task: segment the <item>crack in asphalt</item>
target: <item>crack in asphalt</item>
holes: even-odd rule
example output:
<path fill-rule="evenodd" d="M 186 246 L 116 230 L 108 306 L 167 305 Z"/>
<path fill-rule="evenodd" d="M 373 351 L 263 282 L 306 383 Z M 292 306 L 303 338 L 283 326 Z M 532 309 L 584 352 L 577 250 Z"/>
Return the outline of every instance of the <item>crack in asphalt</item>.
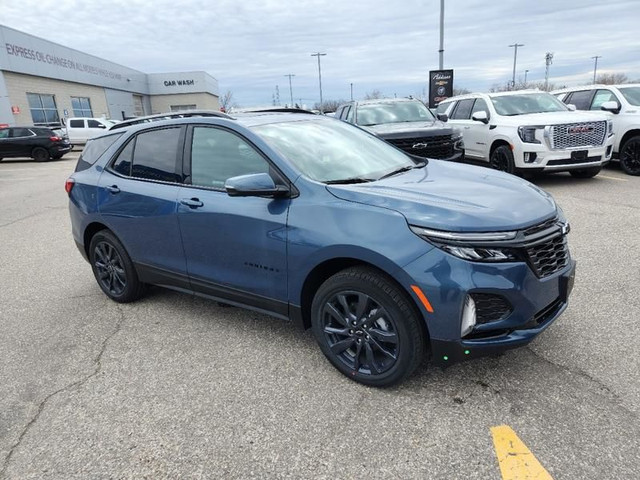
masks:
<path fill-rule="evenodd" d="M 125 315 L 117 304 L 116 308 L 119 314 L 119 318 L 114 329 L 103 341 L 99 352 L 94 358 L 92 363 L 95 365 L 93 372 L 80 379 L 73 382 L 49 394 L 40 402 L 36 413 L 30 421 L 24 427 L 17 440 L 11 447 L 2 464 L 0 471 L 0 479 L 4 478 L 5 473 L 16 450 L 18 449 L 26 435 L 38 420 L 50 400 L 59 394 L 74 388 L 80 387 L 101 372 L 102 368 L 102 358 L 111 339 L 120 331 L 125 319 Z"/>

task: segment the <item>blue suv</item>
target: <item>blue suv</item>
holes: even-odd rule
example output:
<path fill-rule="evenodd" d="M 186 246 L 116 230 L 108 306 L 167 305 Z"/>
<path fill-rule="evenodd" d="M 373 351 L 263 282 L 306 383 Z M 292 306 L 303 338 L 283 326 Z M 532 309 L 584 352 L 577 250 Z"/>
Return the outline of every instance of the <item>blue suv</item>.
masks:
<path fill-rule="evenodd" d="M 69 195 L 73 235 L 81 254 L 89 261 L 98 284 L 106 295 L 117 302 L 133 302 L 152 284 L 202 296 L 290 320 L 312 330 L 324 354 L 338 370 L 353 380 L 376 387 L 396 384 L 411 374 L 427 354 L 435 365 L 444 366 L 464 359 L 497 353 L 529 343 L 565 310 L 573 282 L 575 266 L 567 246 L 568 223 L 551 196 L 532 184 L 511 175 L 487 169 L 410 156 L 361 129 L 338 120 L 311 114 L 269 112 L 163 120 L 116 130 L 89 141 L 65 187 Z"/>

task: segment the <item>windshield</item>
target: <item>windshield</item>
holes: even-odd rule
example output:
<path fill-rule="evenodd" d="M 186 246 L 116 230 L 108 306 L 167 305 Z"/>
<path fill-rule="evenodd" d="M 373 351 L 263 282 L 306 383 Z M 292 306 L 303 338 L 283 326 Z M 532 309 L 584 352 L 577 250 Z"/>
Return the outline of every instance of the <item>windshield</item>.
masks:
<path fill-rule="evenodd" d="M 618 87 L 620 91 L 626 100 L 632 105 L 636 106 L 640 106 L 640 87 Z"/>
<path fill-rule="evenodd" d="M 410 157 L 380 139 L 344 122 L 328 119 L 315 118 L 311 120 L 277 123 L 255 126 L 252 129 L 305 175 L 314 180 L 327 183 L 352 183 L 375 180 L 398 169 L 417 166 Z"/>
<path fill-rule="evenodd" d="M 432 122 L 436 119 L 426 106 L 418 101 L 403 101 L 401 102 L 371 104 L 358 105 L 356 123 L 362 126 L 370 126 L 379 124 L 409 122 L 426 121 Z"/>
<path fill-rule="evenodd" d="M 553 95 L 543 92 L 539 93 L 533 93 L 497 96 L 492 96 L 491 100 L 497 113 L 504 116 L 512 116 L 526 114 L 551 112 L 566 111 L 569 109 Z"/>

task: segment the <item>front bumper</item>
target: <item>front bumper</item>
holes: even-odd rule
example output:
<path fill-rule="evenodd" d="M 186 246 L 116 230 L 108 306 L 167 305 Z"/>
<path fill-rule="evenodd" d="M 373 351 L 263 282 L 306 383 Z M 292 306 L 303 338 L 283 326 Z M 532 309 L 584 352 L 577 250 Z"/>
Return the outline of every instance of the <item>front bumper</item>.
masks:
<path fill-rule="evenodd" d="M 403 269 L 411 276 L 411 280 L 421 288 L 431 303 L 432 313 L 420 307 L 429 333 L 431 345 L 431 360 L 434 365 L 445 366 L 467 359 L 493 355 L 528 344 L 560 316 L 567 307 L 575 273 L 575 261 L 570 259 L 563 269 L 545 278 L 538 278 L 526 263 L 520 262 L 489 264 L 463 261 L 436 248 Z M 479 325 L 465 338 L 460 337 L 461 318 L 466 295 L 476 293 L 497 295 L 507 300 L 513 308 L 509 315 L 497 321 Z"/>
<path fill-rule="evenodd" d="M 557 171 L 566 171 L 604 166 L 611 160 L 614 140 L 614 136 L 609 136 L 603 146 L 556 150 L 549 150 L 546 145 L 540 144 L 519 143 L 514 150 L 514 157 L 517 168 L 525 170 L 552 172 Z"/>

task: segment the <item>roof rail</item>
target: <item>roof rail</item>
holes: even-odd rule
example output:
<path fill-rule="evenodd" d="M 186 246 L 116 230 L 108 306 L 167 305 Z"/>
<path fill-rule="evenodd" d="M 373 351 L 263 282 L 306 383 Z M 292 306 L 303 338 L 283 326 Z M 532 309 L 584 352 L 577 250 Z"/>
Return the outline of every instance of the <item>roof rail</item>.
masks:
<path fill-rule="evenodd" d="M 255 108 L 246 108 L 234 109 L 231 113 L 235 114 L 238 113 L 295 113 L 314 114 L 313 112 L 305 109 L 292 107 L 257 107 Z"/>
<path fill-rule="evenodd" d="M 222 112 L 211 110 L 185 110 L 181 111 L 164 113 L 132 118 L 118 123 L 111 126 L 108 130 L 113 130 L 150 122 L 173 119 L 196 117 L 216 117 L 232 119 L 230 116 Z"/>

